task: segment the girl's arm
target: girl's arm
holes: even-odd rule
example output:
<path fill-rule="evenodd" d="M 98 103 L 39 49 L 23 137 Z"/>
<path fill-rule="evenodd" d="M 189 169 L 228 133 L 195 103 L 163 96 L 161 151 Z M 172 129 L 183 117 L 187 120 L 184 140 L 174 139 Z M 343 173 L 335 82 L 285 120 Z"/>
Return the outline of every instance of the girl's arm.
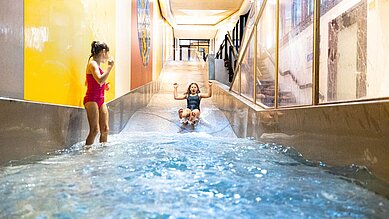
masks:
<path fill-rule="evenodd" d="M 107 91 L 111 90 L 110 89 L 110 82 L 108 82 L 105 84 L 105 88 L 103 88 Z"/>
<path fill-rule="evenodd" d="M 177 91 L 178 84 L 176 83 L 172 84 L 174 85 L 174 99 L 177 100 L 182 100 L 186 99 L 186 95 L 179 95 Z"/>
<path fill-rule="evenodd" d="M 114 63 L 114 62 L 112 59 L 108 61 L 108 67 L 106 71 L 102 74 L 100 74 L 99 66 L 98 65 L 95 61 L 91 61 L 90 64 L 91 72 L 94 78 L 100 85 L 104 84 L 108 77 L 110 72 L 113 67 Z"/>
<path fill-rule="evenodd" d="M 198 95 L 202 98 L 208 98 L 212 96 L 212 82 L 210 81 L 208 81 L 208 92 L 207 94 L 203 93 L 201 93 Z"/>

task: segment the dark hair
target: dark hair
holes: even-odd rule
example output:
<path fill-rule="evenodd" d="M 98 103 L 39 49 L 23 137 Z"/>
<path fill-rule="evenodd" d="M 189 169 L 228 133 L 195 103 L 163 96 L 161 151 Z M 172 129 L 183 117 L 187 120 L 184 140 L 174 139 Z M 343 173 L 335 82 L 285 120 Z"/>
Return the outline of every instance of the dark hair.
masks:
<path fill-rule="evenodd" d="M 109 48 L 106 43 L 98 41 L 93 41 L 91 45 L 91 54 L 88 60 L 90 60 L 90 58 L 98 54 L 103 50 L 109 51 Z"/>
<path fill-rule="evenodd" d="M 197 92 L 198 93 L 200 93 L 200 91 L 199 87 L 197 83 L 191 83 L 188 87 L 187 91 L 188 92 L 184 93 L 189 95 L 191 92 L 190 93 L 190 88 L 192 85 L 196 85 L 197 89 L 198 89 Z"/>

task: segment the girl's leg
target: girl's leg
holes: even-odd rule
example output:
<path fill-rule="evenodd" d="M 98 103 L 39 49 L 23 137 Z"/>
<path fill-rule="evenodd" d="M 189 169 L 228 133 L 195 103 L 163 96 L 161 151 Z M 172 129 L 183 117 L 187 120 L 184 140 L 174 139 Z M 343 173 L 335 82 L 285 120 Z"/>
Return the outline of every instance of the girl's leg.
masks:
<path fill-rule="evenodd" d="M 197 121 L 200 115 L 200 111 L 197 109 L 196 109 L 192 111 L 190 119 L 191 122 L 196 122 L 196 119 Z"/>
<path fill-rule="evenodd" d="M 85 102 L 85 107 L 89 124 L 89 132 L 88 136 L 86 140 L 86 145 L 92 145 L 94 142 L 96 136 L 99 132 L 99 113 L 98 106 L 96 102 L 87 102 L 86 104 Z"/>
<path fill-rule="evenodd" d="M 107 142 L 108 134 L 109 130 L 108 123 L 108 116 L 109 118 L 108 110 L 106 104 L 103 104 L 100 109 L 99 114 L 100 133 L 100 142 Z"/>
<path fill-rule="evenodd" d="M 192 113 L 196 120 L 197 119 L 200 117 L 200 111 L 197 109 L 196 109 L 192 111 Z"/>
<path fill-rule="evenodd" d="M 183 110 L 182 117 L 185 118 L 190 118 L 191 112 L 191 110 L 187 108 Z"/>
<path fill-rule="evenodd" d="M 179 108 L 178 113 L 179 119 L 182 119 L 183 115 L 182 117 L 183 111 L 183 109 L 181 108 Z"/>

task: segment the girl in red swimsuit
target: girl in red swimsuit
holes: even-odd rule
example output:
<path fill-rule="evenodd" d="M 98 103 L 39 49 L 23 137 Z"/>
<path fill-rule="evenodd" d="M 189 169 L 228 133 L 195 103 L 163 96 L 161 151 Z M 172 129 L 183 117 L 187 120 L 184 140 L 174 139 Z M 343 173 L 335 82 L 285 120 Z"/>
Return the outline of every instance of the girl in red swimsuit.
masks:
<path fill-rule="evenodd" d="M 86 69 L 86 77 L 87 91 L 83 101 L 87 114 L 90 130 L 88 136 L 86 140 L 86 145 L 92 145 L 98 133 L 100 132 L 100 142 L 107 142 L 108 132 L 108 110 L 104 102 L 104 91 L 109 89 L 109 83 L 105 83 L 114 65 L 113 59 L 109 58 L 109 47 L 105 43 L 97 41 L 93 41 L 91 45 L 91 52 Z M 108 60 L 108 67 L 105 72 L 100 68 L 100 64 L 104 62 Z"/>

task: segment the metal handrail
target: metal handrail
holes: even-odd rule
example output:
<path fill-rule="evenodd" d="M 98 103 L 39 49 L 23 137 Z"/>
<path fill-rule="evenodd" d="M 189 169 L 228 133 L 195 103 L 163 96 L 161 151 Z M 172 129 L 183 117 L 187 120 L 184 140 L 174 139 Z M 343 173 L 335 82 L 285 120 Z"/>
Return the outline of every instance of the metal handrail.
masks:
<path fill-rule="evenodd" d="M 248 46 L 248 42 L 245 46 L 241 45 L 236 61 L 237 63 L 235 67 L 234 69 L 233 67 L 233 72 L 234 74 L 233 79 L 231 83 L 230 88 L 229 90 L 232 91 L 232 88 L 234 84 L 235 79 L 237 75 L 237 70 L 241 61 L 242 57 L 238 55 L 243 54 L 244 54 L 249 45 Z M 254 18 L 254 26 L 256 26 L 258 22 L 260 17 L 261 17 L 265 7 L 267 0 L 264 0 L 263 2 L 256 18 Z M 253 32 L 255 29 L 254 27 L 251 32 L 252 33 L 247 34 L 248 38 L 249 38 L 248 41 L 250 40 L 253 34 Z M 246 35 L 247 29 L 245 28 L 243 36 L 247 36 Z M 242 44 L 244 40 L 245 37 L 242 40 Z M 246 24 L 247 26 L 247 23 Z"/>
<path fill-rule="evenodd" d="M 223 48 L 224 48 L 224 44 L 220 44 L 222 45 L 220 46 L 218 51 L 217 50 L 216 57 L 219 53 L 219 51 L 220 53 Z"/>
<path fill-rule="evenodd" d="M 235 60 L 238 58 L 238 53 L 235 46 L 233 42 L 230 34 L 228 30 L 226 35 L 229 42 L 232 48 L 233 53 Z"/>
<path fill-rule="evenodd" d="M 300 89 L 305 89 L 311 87 L 312 87 L 312 83 L 301 84 L 299 83 L 297 77 L 289 70 L 285 71 L 281 71 L 279 68 L 278 72 L 281 76 L 285 76 L 290 75 L 292 79 L 299 88 Z M 269 51 L 261 46 L 261 48 L 269 59 L 274 66 L 275 64 L 275 62 L 272 57 Z"/>

